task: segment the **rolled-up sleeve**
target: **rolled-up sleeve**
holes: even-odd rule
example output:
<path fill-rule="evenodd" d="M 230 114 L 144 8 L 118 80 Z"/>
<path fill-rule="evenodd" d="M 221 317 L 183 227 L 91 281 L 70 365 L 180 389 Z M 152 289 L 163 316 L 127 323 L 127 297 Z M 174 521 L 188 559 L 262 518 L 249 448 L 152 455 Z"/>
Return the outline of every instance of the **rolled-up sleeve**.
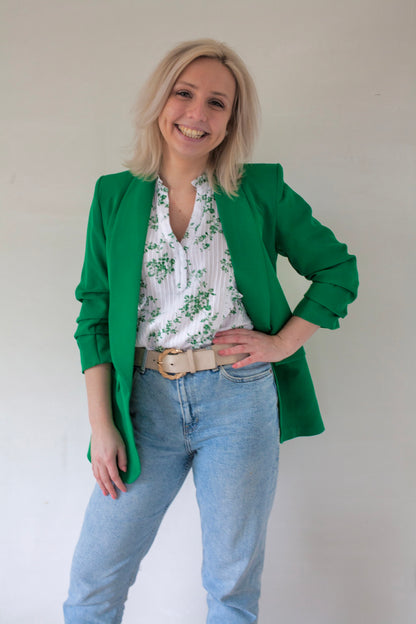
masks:
<path fill-rule="evenodd" d="M 85 254 L 80 283 L 77 287 L 75 293 L 77 300 L 81 302 L 81 309 L 77 321 L 78 325 L 75 335 L 80 352 L 82 371 L 102 363 L 111 362 L 108 325 L 109 293 L 106 254 L 106 239 L 100 200 L 100 178 L 96 184 L 88 222 Z"/>
<path fill-rule="evenodd" d="M 355 256 L 349 253 L 346 244 L 339 242 L 330 229 L 324 226 L 313 217 L 310 206 L 283 181 L 283 171 L 279 164 L 278 175 L 277 220 L 276 225 L 277 253 L 286 256 L 296 271 L 312 282 L 304 297 L 294 309 L 293 314 L 320 326 L 331 329 L 339 328 L 339 318 L 346 317 L 348 305 L 357 297 L 358 283 L 358 274 Z"/>

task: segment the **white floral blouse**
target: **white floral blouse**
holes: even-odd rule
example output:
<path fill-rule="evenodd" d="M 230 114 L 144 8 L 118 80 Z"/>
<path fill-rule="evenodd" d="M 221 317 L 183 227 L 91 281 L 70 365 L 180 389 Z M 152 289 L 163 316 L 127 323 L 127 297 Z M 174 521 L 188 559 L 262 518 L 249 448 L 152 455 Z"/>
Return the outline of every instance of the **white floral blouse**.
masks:
<path fill-rule="evenodd" d="M 193 349 L 209 346 L 217 331 L 236 327 L 253 328 L 241 300 L 243 296 L 237 291 L 230 255 L 222 229 L 213 192 L 204 174 L 192 182 L 196 189 L 196 198 L 190 222 L 182 241 L 178 242 L 170 226 L 168 189 L 158 177 L 150 217 L 144 253 L 140 289 L 136 345 L 153 350 L 162 350 L 166 348 Z"/>

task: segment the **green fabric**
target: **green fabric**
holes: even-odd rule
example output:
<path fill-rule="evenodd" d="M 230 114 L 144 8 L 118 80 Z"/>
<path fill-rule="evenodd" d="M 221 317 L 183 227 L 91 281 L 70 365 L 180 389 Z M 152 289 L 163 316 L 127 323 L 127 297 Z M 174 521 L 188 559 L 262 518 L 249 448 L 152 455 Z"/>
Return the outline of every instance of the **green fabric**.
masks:
<path fill-rule="evenodd" d="M 276 334 L 292 315 L 276 275 L 277 254 L 285 255 L 297 271 L 311 281 L 311 285 L 293 313 L 324 328 L 334 329 L 338 327 L 338 318 L 346 316 L 348 304 L 356 297 L 358 282 L 355 257 L 348 253 L 346 245 L 338 242 L 332 232 L 313 218 L 308 204 L 284 183 L 281 165 L 246 165 L 238 197 L 232 198 L 221 192 L 215 193 L 220 218 L 231 256 L 237 287 L 243 296 L 243 302 L 256 330 Z M 75 335 L 81 352 L 82 371 L 105 361 L 113 364 L 112 398 L 114 420 L 126 444 L 129 467 L 123 477 L 129 484 L 140 475 L 140 462 L 134 442 L 129 406 L 132 381 L 139 292 L 143 253 L 155 182 L 142 180 L 126 171 L 101 177 L 96 184 L 88 225 L 85 257 L 80 283 L 76 290 L 76 297 L 82 304 Z M 278 390 L 281 442 L 298 436 L 319 434 L 324 428 L 303 348 L 289 358 L 273 365 Z"/>

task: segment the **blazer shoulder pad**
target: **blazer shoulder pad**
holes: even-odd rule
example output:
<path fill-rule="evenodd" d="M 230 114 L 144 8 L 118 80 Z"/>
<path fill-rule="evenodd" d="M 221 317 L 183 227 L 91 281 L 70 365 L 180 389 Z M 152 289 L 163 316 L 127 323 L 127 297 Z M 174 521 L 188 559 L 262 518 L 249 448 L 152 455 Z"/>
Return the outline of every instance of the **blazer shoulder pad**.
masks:
<path fill-rule="evenodd" d="M 121 191 L 122 192 L 126 190 L 126 189 L 134 178 L 133 174 L 129 170 L 120 172 L 104 175 L 99 178 L 101 192 L 106 195 L 109 194 L 116 194 Z"/>
<path fill-rule="evenodd" d="M 242 185 L 245 190 L 249 190 L 255 198 L 262 203 L 270 204 L 270 200 L 274 198 L 277 199 L 281 198 L 283 187 L 283 170 L 281 164 L 271 163 L 251 163 L 245 165 L 242 181 Z"/>

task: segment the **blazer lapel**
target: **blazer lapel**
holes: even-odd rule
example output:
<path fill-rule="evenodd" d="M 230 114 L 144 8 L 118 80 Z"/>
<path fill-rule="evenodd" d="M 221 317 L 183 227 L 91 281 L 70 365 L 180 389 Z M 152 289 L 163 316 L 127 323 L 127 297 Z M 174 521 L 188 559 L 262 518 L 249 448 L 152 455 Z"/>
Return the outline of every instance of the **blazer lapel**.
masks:
<path fill-rule="evenodd" d="M 112 295 L 110 305 L 109 321 L 111 326 L 110 334 L 113 338 L 111 349 L 114 364 L 117 369 L 127 381 L 131 380 L 134 361 L 134 352 L 137 324 L 137 312 L 139 299 L 142 264 L 144 250 L 150 213 L 154 194 L 155 182 L 133 178 L 120 203 L 115 220 L 109 245 L 109 279 Z"/>
<path fill-rule="evenodd" d="M 272 331 L 271 317 L 270 278 L 276 280 L 275 270 L 272 266 L 262 242 L 262 223 L 255 209 L 249 202 L 242 186 L 240 189 L 238 197 L 232 198 L 222 192 L 215 194 L 219 215 L 230 253 L 238 290 L 243 296 L 243 302 L 255 328 L 261 331 L 268 332 Z"/>

